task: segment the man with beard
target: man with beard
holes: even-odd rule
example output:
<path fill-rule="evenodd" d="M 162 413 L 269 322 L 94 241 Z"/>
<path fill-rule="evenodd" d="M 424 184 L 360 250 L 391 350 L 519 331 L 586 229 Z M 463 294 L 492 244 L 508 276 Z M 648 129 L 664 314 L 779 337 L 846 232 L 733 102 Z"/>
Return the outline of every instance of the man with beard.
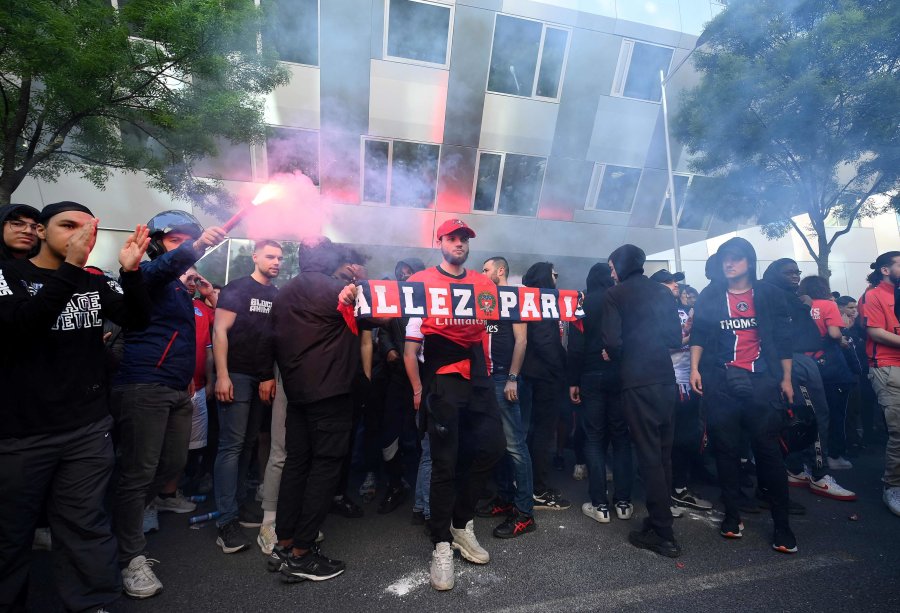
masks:
<path fill-rule="evenodd" d="M 479 564 L 488 564 L 490 556 L 475 537 L 473 520 L 479 495 L 492 468 L 502 456 L 506 445 L 499 412 L 482 345 L 486 332 L 485 322 L 474 318 L 426 317 L 410 320 L 404 352 L 404 361 L 413 392 L 415 409 L 422 411 L 430 442 L 432 461 L 429 526 L 434 547 L 431 565 L 431 586 L 437 590 L 450 590 L 455 585 L 452 549 L 457 549 L 466 560 Z M 439 265 L 414 274 L 408 281 L 437 285 L 472 284 L 489 288 L 492 282 L 480 272 L 466 270 L 464 266 L 469 254 L 469 241 L 476 233 L 461 220 L 451 219 L 439 225 L 436 236 L 444 260 Z M 421 345 L 424 349 L 424 362 L 420 376 L 417 354 Z M 458 468 L 458 458 L 466 459 Z"/>
<path fill-rule="evenodd" d="M 645 487 L 648 516 L 644 521 L 643 530 L 629 532 L 629 543 L 668 557 L 679 557 L 682 552 L 672 530 L 673 517 L 670 495 L 672 489 L 671 452 L 673 441 L 673 416 L 676 394 L 675 379 L 669 350 L 682 345 L 681 328 L 670 290 L 642 275 L 646 254 L 635 245 L 625 244 L 610 255 L 608 263 L 617 284 L 605 292 L 602 310 L 602 341 L 612 361 L 619 362 L 623 403 L 626 417 Z"/>
<path fill-rule="evenodd" d="M 0 236 L 0 262 L 14 259 L 26 259 L 36 255 L 40 248 L 36 231 L 40 214 L 35 208 L 24 204 L 10 204 L 0 208 L 0 226 L 2 226 L 2 236 Z"/>
<path fill-rule="evenodd" d="M 219 442 L 214 472 L 216 503 L 220 515 L 217 520 L 218 536 L 216 543 L 224 553 L 234 553 L 247 548 L 250 544 L 240 529 L 239 521 L 248 527 L 261 524 L 257 518 L 239 517 L 242 502 L 246 494 L 246 474 L 259 432 L 264 403 L 271 404 L 274 394 L 274 376 L 265 366 L 271 366 L 271 354 L 262 353 L 268 348 L 262 341 L 268 327 L 268 318 L 278 289 L 271 282 L 278 276 L 283 259 L 281 244 L 271 240 L 260 240 L 255 243 L 252 258 L 255 266 L 252 275 L 229 282 L 222 290 L 218 299 L 214 322 L 213 348 L 216 370 L 215 392 L 218 404 Z"/>
<path fill-rule="evenodd" d="M 801 296 L 799 290 L 801 274 L 797 264 L 793 259 L 782 258 L 768 266 L 763 276 L 764 281 L 782 290 L 782 296 L 788 308 L 790 319 L 789 327 L 792 349 L 792 380 L 796 398 L 801 399 L 799 386 L 805 386 L 812 402 L 816 417 L 823 459 L 828 457 L 829 410 L 825 386 L 816 362 L 808 354 L 822 350 L 822 340 L 811 314 L 812 300 L 807 296 Z M 852 501 L 856 499 L 855 493 L 839 485 L 828 472 L 829 466 L 823 462 L 820 466 L 811 447 L 803 451 L 788 455 L 786 461 L 789 485 L 793 487 L 808 487 L 812 493 L 837 500 Z M 797 503 L 791 503 L 792 512 L 796 513 L 803 509 Z M 761 489 L 756 495 L 767 502 L 766 491 Z"/>
<path fill-rule="evenodd" d="M 791 380 L 791 345 L 788 310 L 781 291 L 756 279 L 756 254 L 751 244 L 743 238 L 733 238 L 723 244 L 715 255 L 722 272 L 713 271 L 714 282 L 702 292 L 696 304 L 691 339 L 691 386 L 694 392 L 704 396 L 708 423 L 714 448 L 725 510 L 719 533 L 726 538 L 741 538 L 743 528 L 739 509 L 741 439 L 744 432 L 749 436 L 755 459 L 760 486 L 767 494 L 775 529 L 771 545 L 774 550 L 784 553 L 795 553 L 799 550 L 788 520 L 788 486 L 779 444 L 785 403 L 790 404 L 794 395 Z"/>
<path fill-rule="evenodd" d="M 885 459 L 884 486 L 883 500 L 893 514 L 900 516 L 900 390 L 900 324 L 897 313 L 896 291 L 900 282 L 900 251 L 890 251 L 880 255 L 871 266 L 873 270 L 867 279 L 871 287 L 865 294 L 862 315 L 865 320 L 865 328 L 867 335 L 866 350 L 870 368 L 868 375 L 884 413 L 888 434 Z"/>

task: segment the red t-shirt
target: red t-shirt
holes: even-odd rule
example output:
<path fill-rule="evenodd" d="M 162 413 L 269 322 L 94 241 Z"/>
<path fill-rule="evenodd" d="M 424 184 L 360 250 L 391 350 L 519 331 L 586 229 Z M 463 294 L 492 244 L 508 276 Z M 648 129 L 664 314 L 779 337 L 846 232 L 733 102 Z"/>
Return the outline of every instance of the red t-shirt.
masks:
<path fill-rule="evenodd" d="M 486 347 L 486 322 L 475 318 L 463 319 L 453 317 L 451 298 L 439 293 L 431 293 L 426 289 L 427 300 L 433 311 L 435 306 L 447 308 L 448 317 L 426 317 L 421 320 L 421 325 L 418 330 L 407 328 L 407 340 L 421 342 L 427 335 L 438 335 L 463 347 L 468 348 L 479 343 Z M 421 282 L 433 288 L 444 285 L 459 284 L 482 285 L 493 287 L 492 281 L 481 273 L 467 269 L 461 277 L 455 277 L 437 267 L 432 267 L 416 273 L 409 278 L 408 282 Z M 471 364 L 469 360 L 461 360 L 440 367 L 436 372 L 440 374 L 458 373 L 467 379 L 471 378 Z M 426 360 L 428 360 L 428 349 L 426 344 Z"/>
<path fill-rule="evenodd" d="M 894 310 L 895 301 L 893 284 L 888 281 L 882 281 L 878 286 L 867 291 L 864 297 L 865 304 L 864 313 L 867 328 L 879 328 L 895 334 L 900 334 L 900 324 Z M 871 336 L 867 335 L 866 350 L 870 366 L 875 367 L 900 366 L 900 348 L 877 343 L 872 340 Z M 859 316 L 863 316 L 863 311 L 861 307 Z M 860 307 L 864 304 L 861 300 Z"/>
<path fill-rule="evenodd" d="M 206 372 L 206 350 L 212 346 L 211 338 L 211 334 L 214 315 L 214 311 L 201 300 L 193 299 L 195 318 L 196 344 L 196 360 L 193 378 L 194 386 L 198 389 L 206 385 L 207 381 Z"/>
<path fill-rule="evenodd" d="M 844 327 L 844 322 L 838 306 L 834 301 L 825 299 L 817 299 L 812 301 L 811 316 L 818 329 L 820 336 L 824 338 L 828 336 L 828 326 L 836 326 L 840 328 Z M 817 352 L 806 352 L 816 358 L 823 356 L 824 352 L 821 350 Z"/>
<path fill-rule="evenodd" d="M 734 326 L 731 332 L 734 336 L 734 348 L 731 360 L 726 362 L 726 366 L 735 367 L 754 372 L 759 371 L 761 352 L 761 345 L 757 326 L 753 292 L 752 289 L 745 292 L 736 294 L 727 291 L 729 315 L 732 321 L 740 320 L 746 322 L 746 326 Z"/>

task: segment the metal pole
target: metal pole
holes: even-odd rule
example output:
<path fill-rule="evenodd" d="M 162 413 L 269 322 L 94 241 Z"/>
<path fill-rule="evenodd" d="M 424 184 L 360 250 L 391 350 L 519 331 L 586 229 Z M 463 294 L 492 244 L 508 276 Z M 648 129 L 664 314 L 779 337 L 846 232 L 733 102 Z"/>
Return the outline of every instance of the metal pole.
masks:
<path fill-rule="evenodd" d="M 671 217 L 673 237 L 673 247 L 675 263 L 675 269 L 673 272 L 682 272 L 681 256 L 678 235 L 678 223 L 674 185 L 674 177 L 672 165 L 670 140 L 669 135 L 666 92 L 666 82 L 664 72 L 660 70 L 661 97 L 665 139 L 668 177 L 668 191 L 670 203 Z"/>
<path fill-rule="evenodd" d="M 225 240 L 227 240 L 226 262 L 225 281 L 223 285 L 227 285 L 229 283 L 231 256 L 231 238 Z"/>

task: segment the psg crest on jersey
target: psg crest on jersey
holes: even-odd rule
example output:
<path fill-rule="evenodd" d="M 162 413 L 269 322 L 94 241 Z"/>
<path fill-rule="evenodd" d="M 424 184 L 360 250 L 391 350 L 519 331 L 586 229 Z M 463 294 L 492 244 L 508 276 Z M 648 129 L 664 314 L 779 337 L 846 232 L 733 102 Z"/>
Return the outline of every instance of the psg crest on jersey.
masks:
<path fill-rule="evenodd" d="M 740 312 L 746 312 L 749 310 L 749 306 L 746 301 L 741 301 L 736 305 L 736 309 Z"/>

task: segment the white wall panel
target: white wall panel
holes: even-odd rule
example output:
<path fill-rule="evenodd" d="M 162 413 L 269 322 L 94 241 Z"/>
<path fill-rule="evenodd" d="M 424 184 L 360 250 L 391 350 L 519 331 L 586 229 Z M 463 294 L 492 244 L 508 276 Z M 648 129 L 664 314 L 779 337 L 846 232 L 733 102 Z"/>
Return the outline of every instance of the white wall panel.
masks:
<path fill-rule="evenodd" d="M 440 143 L 443 137 L 449 75 L 449 71 L 441 68 L 426 67 L 392 61 L 372 60 L 369 117 L 369 135 L 407 140 Z"/>
<path fill-rule="evenodd" d="M 288 84 L 279 88 L 267 96 L 265 106 L 265 120 L 267 124 L 313 129 L 320 129 L 320 68 L 293 64 L 284 64 L 290 70 L 292 77 Z"/>
<path fill-rule="evenodd" d="M 540 156 L 546 156 L 550 154 L 554 136 L 559 107 L 556 103 L 491 93 L 486 93 L 485 100 L 479 149 Z"/>

